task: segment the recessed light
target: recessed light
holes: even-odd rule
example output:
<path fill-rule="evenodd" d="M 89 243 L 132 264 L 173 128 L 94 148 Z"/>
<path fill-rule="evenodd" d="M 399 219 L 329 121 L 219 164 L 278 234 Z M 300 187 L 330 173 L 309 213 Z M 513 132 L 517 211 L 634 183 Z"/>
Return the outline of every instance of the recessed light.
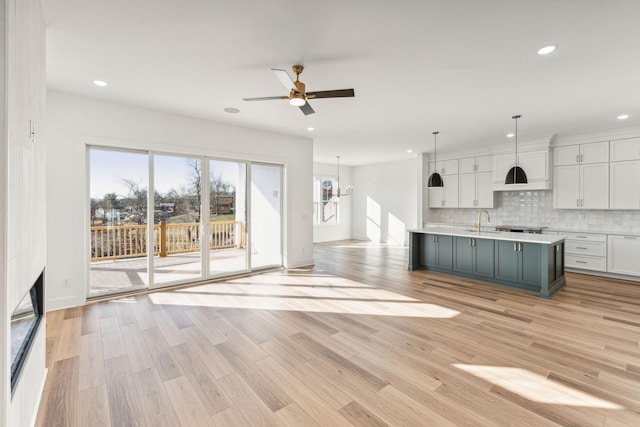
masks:
<path fill-rule="evenodd" d="M 514 137 L 514 134 L 512 133 L 510 133 L 506 135 L 509 139 L 510 138 Z"/>
<path fill-rule="evenodd" d="M 236 108 L 232 107 L 226 107 L 228 108 L 224 108 L 224 111 L 231 114 L 235 114 L 239 113 L 240 110 Z"/>
<path fill-rule="evenodd" d="M 620 120 L 624 120 L 630 117 L 629 116 L 628 114 L 623 114 L 616 117 L 618 118 L 616 119 Z"/>
<path fill-rule="evenodd" d="M 106 87 L 108 84 L 106 82 L 99 80 L 94 80 L 93 83 L 97 86 L 102 87 Z"/>
<path fill-rule="evenodd" d="M 313 127 L 307 127 L 308 132 L 309 131 L 312 131 L 316 129 Z"/>
<path fill-rule="evenodd" d="M 548 45 L 550 46 L 546 46 L 538 50 L 537 53 L 540 55 L 546 55 L 551 53 L 557 49 L 557 45 Z"/>
<path fill-rule="evenodd" d="M 414 152 L 410 149 L 407 149 L 406 151 L 407 153 L 411 153 Z"/>

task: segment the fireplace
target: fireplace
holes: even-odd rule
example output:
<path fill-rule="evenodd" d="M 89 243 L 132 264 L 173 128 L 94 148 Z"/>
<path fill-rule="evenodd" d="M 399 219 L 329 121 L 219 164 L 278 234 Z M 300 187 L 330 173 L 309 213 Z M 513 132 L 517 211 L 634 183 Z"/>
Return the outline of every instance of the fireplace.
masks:
<path fill-rule="evenodd" d="M 39 277 L 12 313 L 11 320 L 11 388 L 12 394 L 23 367 L 27 359 L 32 345 L 44 314 L 43 294 L 44 282 L 44 269 Z"/>

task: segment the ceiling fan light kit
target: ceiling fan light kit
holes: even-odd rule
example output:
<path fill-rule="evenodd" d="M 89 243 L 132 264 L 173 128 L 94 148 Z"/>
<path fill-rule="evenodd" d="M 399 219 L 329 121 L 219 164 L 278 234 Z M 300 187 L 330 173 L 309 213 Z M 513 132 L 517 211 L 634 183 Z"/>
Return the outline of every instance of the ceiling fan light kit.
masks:
<path fill-rule="evenodd" d="M 254 101 L 273 100 L 288 99 L 291 105 L 299 107 L 302 112 L 306 115 L 316 113 L 307 101 L 310 99 L 335 98 L 348 97 L 355 97 L 354 89 L 346 89 L 322 91 L 310 92 L 306 92 L 306 85 L 298 79 L 304 68 L 302 65 L 294 65 L 292 69 L 296 76 L 295 82 L 285 70 L 277 69 L 271 69 L 286 89 L 290 91 L 288 96 L 279 96 L 252 98 L 245 98 L 244 101 Z"/>

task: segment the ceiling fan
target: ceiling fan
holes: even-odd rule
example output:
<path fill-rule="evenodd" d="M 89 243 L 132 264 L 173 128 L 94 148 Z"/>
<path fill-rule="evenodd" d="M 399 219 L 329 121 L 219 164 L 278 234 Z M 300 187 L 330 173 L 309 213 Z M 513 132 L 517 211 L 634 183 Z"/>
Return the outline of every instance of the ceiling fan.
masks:
<path fill-rule="evenodd" d="M 354 97 L 354 89 L 329 90 L 325 91 L 306 92 L 304 83 L 299 80 L 299 76 L 305 68 L 301 65 L 294 65 L 292 68 L 296 76 L 295 82 L 285 70 L 277 69 L 271 69 L 280 81 L 290 92 L 288 96 L 279 96 L 252 98 L 245 98 L 244 101 L 260 101 L 265 100 L 288 99 L 291 105 L 298 106 L 305 115 L 316 113 L 307 101 L 310 99 L 333 98 L 346 97 Z"/>

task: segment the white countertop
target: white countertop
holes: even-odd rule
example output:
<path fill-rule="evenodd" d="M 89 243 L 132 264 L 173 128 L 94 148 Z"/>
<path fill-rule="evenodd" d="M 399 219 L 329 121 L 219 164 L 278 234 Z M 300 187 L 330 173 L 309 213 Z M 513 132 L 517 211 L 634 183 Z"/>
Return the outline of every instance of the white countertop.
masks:
<path fill-rule="evenodd" d="M 419 233 L 445 235 L 461 237 L 468 237 L 519 242 L 527 242 L 543 244 L 553 244 L 564 241 L 565 237 L 561 235 L 555 235 L 535 234 L 511 232 L 483 231 L 479 232 L 471 228 L 467 230 L 448 227 L 430 227 L 418 229 L 410 230 L 410 232 Z"/>

